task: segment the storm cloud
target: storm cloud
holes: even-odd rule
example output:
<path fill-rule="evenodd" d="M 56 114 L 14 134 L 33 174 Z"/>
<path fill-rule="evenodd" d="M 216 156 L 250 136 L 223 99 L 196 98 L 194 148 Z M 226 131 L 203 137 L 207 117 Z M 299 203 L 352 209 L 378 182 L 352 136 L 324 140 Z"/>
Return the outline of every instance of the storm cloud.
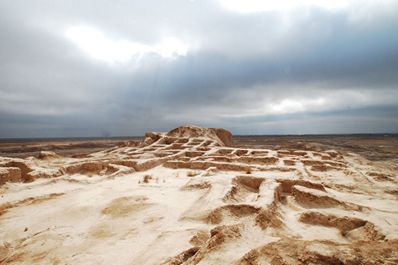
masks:
<path fill-rule="evenodd" d="M 343 1 L 281 1 L 278 5 L 273 1 L 244 0 L 218 1 L 183 0 L 159 1 L 90 0 L 84 1 L 27 1 L 0 1 L 0 137 L 59 137 L 111 135 L 116 136 L 141 135 L 148 130 L 167 130 L 184 123 L 228 128 L 236 134 L 357 133 L 375 133 L 398 132 L 398 2 L 390 0 Z"/>

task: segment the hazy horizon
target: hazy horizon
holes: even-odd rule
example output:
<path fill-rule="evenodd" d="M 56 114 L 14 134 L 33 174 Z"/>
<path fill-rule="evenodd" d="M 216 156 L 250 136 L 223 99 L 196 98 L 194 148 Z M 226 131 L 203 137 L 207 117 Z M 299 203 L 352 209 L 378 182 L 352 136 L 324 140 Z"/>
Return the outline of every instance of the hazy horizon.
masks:
<path fill-rule="evenodd" d="M 105 136 L 86 136 L 80 137 L 82 136 L 60 137 L 18 137 L 14 138 L 6 137 L 0 137 L 0 141 L 6 142 L 15 140 L 16 141 L 25 141 L 36 140 L 40 141 L 55 140 L 65 141 L 72 140 L 85 140 L 96 139 L 100 140 L 113 139 L 122 139 L 120 140 L 129 139 L 144 139 L 146 135 L 121 135 L 111 136 L 113 135 Z M 383 133 L 340 133 L 332 134 L 334 133 L 316 134 L 235 134 L 231 137 L 308 137 L 323 137 L 330 136 L 339 137 L 356 136 L 361 137 L 365 136 L 386 137 L 398 137 L 398 133 L 392 133 L 387 132 Z"/>
<path fill-rule="evenodd" d="M 344 0 L 330 1 L 286 0 L 282 1 L 232 0 L 112 1 L 52 1 L 48 0 L 30 1 L 0 1 L 0 33 L 2 37 L 0 48 L 0 138 L 46 138 L 143 136 L 146 131 L 167 131 L 183 124 L 226 128 L 236 135 L 270 135 L 398 133 L 398 5 L 398 0 Z"/>

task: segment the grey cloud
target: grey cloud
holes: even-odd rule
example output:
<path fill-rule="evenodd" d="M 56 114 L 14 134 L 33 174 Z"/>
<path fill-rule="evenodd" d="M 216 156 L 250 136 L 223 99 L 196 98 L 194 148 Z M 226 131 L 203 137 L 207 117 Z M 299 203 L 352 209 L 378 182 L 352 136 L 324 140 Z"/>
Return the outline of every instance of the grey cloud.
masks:
<path fill-rule="evenodd" d="M 61 1 L 13 1 L 0 3 L 0 71 L 0 137 L 79 136 L 98 136 L 105 132 L 115 135 L 140 135 L 146 130 L 165 130 L 183 123 L 198 123 L 205 126 L 227 127 L 238 133 L 257 133 L 398 132 L 397 116 L 398 104 L 398 36 L 394 34 L 398 25 L 397 4 L 369 12 L 366 20 L 352 18 L 353 10 L 333 12 L 316 8 L 302 12 L 292 12 L 287 19 L 276 12 L 240 15 L 223 9 L 214 1 Z M 139 63 L 134 62 L 124 65 L 109 65 L 89 57 L 63 35 L 67 26 L 85 24 L 98 28 L 111 38 L 135 41 L 151 44 L 168 35 L 179 37 L 196 47 L 186 55 L 170 60 L 154 55 L 144 56 Z M 284 100 L 292 100 L 292 111 L 278 113 L 271 108 L 283 104 Z M 319 98 L 326 100 L 323 105 L 306 101 Z"/>

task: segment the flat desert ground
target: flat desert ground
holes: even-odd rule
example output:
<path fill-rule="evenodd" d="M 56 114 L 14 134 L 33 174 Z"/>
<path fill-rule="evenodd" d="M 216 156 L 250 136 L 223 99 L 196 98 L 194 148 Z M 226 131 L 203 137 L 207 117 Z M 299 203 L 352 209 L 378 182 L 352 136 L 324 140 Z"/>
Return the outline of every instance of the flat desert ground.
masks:
<path fill-rule="evenodd" d="M 233 136 L 224 129 L 210 129 L 188 125 L 163 133 L 150 132 L 141 139 L 46 141 L 0 142 L 0 264 L 275 264 L 398 264 L 398 137 L 393 135 L 331 136 Z"/>

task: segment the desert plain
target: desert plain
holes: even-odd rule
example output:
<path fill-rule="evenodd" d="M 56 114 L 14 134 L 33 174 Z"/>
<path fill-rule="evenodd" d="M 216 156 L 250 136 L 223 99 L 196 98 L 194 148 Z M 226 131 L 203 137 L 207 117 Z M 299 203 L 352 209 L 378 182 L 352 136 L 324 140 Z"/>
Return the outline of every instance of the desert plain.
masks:
<path fill-rule="evenodd" d="M 164 133 L 148 132 L 144 138 L 90 141 L 10 142 L 0 142 L 0 264 L 290 264 L 398 264 L 398 139 L 397 135 L 333 136 L 233 136 L 228 130 L 185 125 Z"/>

